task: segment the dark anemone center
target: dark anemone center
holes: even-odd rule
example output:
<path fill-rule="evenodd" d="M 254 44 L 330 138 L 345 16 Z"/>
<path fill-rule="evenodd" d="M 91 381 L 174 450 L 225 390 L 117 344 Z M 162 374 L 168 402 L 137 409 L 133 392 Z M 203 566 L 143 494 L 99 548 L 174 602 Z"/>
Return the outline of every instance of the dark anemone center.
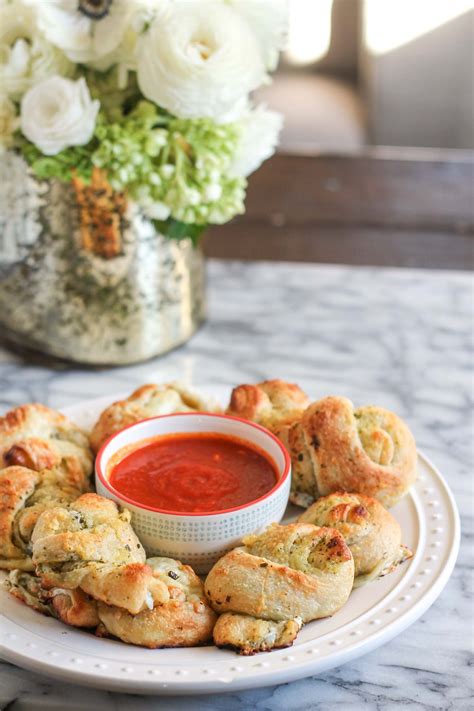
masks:
<path fill-rule="evenodd" d="M 90 19 L 99 20 L 103 18 L 108 14 L 113 1 L 114 0 L 79 0 L 78 5 L 78 10 Z"/>

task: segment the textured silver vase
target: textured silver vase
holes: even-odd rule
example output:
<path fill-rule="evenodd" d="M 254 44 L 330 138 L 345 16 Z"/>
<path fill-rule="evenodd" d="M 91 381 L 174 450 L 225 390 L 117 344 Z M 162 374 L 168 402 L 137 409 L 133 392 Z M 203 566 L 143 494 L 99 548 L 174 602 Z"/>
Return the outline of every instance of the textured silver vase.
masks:
<path fill-rule="evenodd" d="M 90 364 L 116 365 L 137 362 L 165 352 L 188 340 L 202 322 L 205 314 L 204 261 L 201 251 L 194 247 L 190 239 L 175 241 L 165 239 L 143 215 L 136 205 L 128 203 L 117 219 L 119 244 L 111 256 L 84 247 L 84 219 L 74 186 L 56 181 L 35 179 L 21 157 L 12 152 L 5 152 L 0 159 L 0 327 L 9 340 L 59 357 Z"/>

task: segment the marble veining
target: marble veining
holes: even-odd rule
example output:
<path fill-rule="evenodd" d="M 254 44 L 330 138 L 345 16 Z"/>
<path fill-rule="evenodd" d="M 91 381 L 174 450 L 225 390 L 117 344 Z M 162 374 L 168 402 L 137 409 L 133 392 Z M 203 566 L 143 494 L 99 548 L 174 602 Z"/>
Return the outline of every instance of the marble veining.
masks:
<path fill-rule="evenodd" d="M 456 272 L 264 263 L 213 262 L 209 263 L 209 321 L 188 344 L 162 358 L 132 367 L 108 370 L 71 367 L 39 357 L 23 356 L 0 347 L 0 411 L 33 399 L 59 408 L 85 399 L 127 391 L 144 382 L 183 376 L 196 383 L 232 384 L 276 376 L 296 381 L 315 397 L 331 394 L 344 394 L 359 404 L 375 403 L 394 409 L 409 422 L 419 445 L 444 473 L 456 498 L 462 519 L 462 544 L 457 566 L 443 594 L 423 617 L 393 641 L 355 661 L 312 678 L 253 691 L 198 697 L 144 697 L 93 690 L 57 682 L 0 662 L 0 708 L 18 711 L 67 710 L 139 711 L 153 709 L 206 711 L 256 709 L 263 711 L 361 709 L 372 711 L 399 709 L 469 709 L 472 702 L 471 648 L 472 612 L 472 470 L 472 348 L 473 282 L 470 274 Z"/>

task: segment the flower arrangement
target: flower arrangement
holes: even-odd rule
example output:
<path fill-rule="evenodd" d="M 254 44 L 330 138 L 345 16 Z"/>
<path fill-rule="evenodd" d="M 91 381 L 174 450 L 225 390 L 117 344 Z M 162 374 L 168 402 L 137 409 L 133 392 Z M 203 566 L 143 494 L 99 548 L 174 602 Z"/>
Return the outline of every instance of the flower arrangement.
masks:
<path fill-rule="evenodd" d="M 262 106 L 252 107 L 250 92 L 268 81 L 286 37 L 287 0 L 0 0 L 0 150 L 19 150 L 38 178 L 52 178 L 82 186 L 105 179 L 111 190 L 133 200 L 162 233 L 172 238 L 195 237 L 210 223 L 224 223 L 243 211 L 247 176 L 275 151 L 282 117 Z"/>

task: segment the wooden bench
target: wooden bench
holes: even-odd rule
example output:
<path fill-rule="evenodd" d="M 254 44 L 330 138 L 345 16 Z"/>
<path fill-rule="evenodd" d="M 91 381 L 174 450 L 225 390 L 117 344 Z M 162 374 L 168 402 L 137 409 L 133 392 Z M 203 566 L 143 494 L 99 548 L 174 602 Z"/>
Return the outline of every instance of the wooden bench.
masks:
<path fill-rule="evenodd" d="M 449 269 L 469 269 L 473 268 L 474 222 L 474 171 L 473 154 L 468 151 L 428 149 L 374 148 L 352 156 L 329 155 L 307 156 L 278 154 L 264 164 L 249 180 L 246 214 L 226 225 L 211 227 L 205 237 L 205 251 L 208 256 L 230 259 L 282 260 Z"/>

